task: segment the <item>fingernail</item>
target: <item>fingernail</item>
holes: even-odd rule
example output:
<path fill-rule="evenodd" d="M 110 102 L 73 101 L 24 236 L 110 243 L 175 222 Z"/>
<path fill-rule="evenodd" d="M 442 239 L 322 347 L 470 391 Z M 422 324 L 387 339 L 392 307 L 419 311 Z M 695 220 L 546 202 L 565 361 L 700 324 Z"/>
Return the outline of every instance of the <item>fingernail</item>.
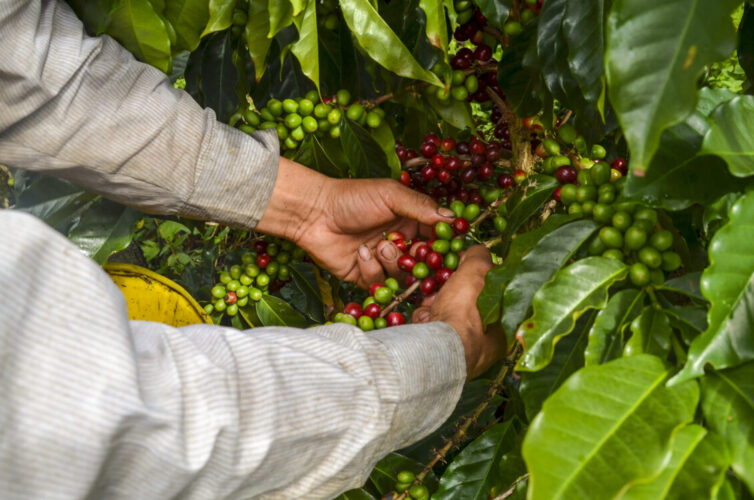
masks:
<path fill-rule="evenodd" d="M 429 321 L 430 317 L 430 316 L 429 312 L 419 312 L 417 316 L 418 321 L 422 323 L 427 322 Z"/>
<path fill-rule="evenodd" d="M 381 252 L 383 258 L 390 261 L 395 260 L 398 256 L 397 248 L 393 245 L 384 245 L 380 252 Z"/>
<path fill-rule="evenodd" d="M 453 218 L 455 214 L 454 213 L 453 211 L 447 208 L 443 207 L 439 207 L 437 210 L 437 213 L 442 216 L 448 218 Z"/>
<path fill-rule="evenodd" d="M 358 249 L 359 256 L 362 260 L 367 261 L 371 259 L 371 252 L 367 246 L 363 245 Z"/>

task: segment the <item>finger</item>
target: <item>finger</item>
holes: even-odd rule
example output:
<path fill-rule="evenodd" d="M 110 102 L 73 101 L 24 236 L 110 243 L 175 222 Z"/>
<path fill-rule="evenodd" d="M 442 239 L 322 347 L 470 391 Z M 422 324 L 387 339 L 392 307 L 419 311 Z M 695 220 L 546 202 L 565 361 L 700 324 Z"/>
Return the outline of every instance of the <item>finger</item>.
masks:
<path fill-rule="evenodd" d="M 415 310 L 412 315 L 412 323 L 424 323 L 429 322 L 431 317 L 430 312 L 430 308 L 427 306 L 423 306 L 416 309 Z"/>
<path fill-rule="evenodd" d="M 396 214 L 419 222 L 426 225 L 433 225 L 437 222 L 442 221 L 448 222 L 454 218 L 453 212 L 446 208 L 438 207 L 437 203 L 428 196 L 420 193 L 400 184 L 396 181 L 391 181 L 389 185 L 390 188 L 383 191 L 383 195 L 386 205 Z"/>
<path fill-rule="evenodd" d="M 403 274 L 398 266 L 398 260 L 402 253 L 393 242 L 386 240 L 382 240 L 377 245 L 376 257 L 388 275 L 395 277 L 401 277 Z"/>
<path fill-rule="evenodd" d="M 359 276 L 357 284 L 363 288 L 367 288 L 373 283 L 383 281 L 384 277 L 384 274 L 382 266 L 369 247 L 362 245 L 358 251 L 358 259 Z"/>

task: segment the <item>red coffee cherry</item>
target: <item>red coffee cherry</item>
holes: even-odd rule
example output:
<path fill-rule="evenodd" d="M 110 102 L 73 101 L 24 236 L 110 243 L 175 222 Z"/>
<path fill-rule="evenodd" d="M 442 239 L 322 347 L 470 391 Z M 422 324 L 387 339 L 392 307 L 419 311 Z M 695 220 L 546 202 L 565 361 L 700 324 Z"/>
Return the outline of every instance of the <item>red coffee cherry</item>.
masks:
<path fill-rule="evenodd" d="M 437 286 L 437 283 L 435 279 L 431 277 L 426 277 L 428 278 L 423 279 L 420 286 L 421 291 L 426 295 L 429 295 L 434 292 Z"/>
<path fill-rule="evenodd" d="M 357 319 L 364 313 L 360 304 L 353 302 L 349 302 L 344 308 L 344 313 L 352 316 Z"/>
<path fill-rule="evenodd" d="M 365 307 L 363 312 L 367 316 L 368 316 L 373 319 L 376 319 L 379 315 L 381 311 L 381 306 L 376 303 L 372 303 Z"/>
<path fill-rule="evenodd" d="M 404 255 L 398 258 L 397 264 L 400 269 L 407 272 L 411 272 L 411 271 L 418 261 L 413 257 L 409 255 Z"/>
<path fill-rule="evenodd" d="M 405 320 L 402 314 L 398 312 L 392 312 L 387 315 L 386 319 L 388 326 L 399 326 L 405 324 Z"/>
<path fill-rule="evenodd" d="M 455 231 L 460 234 L 466 233 L 469 229 L 469 222 L 464 218 L 461 217 L 454 220 L 452 225 Z"/>

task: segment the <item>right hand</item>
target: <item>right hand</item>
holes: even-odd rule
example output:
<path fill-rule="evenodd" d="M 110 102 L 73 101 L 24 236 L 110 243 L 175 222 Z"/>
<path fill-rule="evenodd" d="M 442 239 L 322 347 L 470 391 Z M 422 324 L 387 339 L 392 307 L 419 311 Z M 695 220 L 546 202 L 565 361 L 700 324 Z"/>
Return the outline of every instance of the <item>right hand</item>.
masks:
<path fill-rule="evenodd" d="M 414 312 L 412 320 L 415 324 L 432 321 L 442 321 L 453 327 L 460 337 L 464 348 L 468 380 L 472 379 L 480 375 L 506 354 L 506 340 L 499 327 L 491 328 L 485 334 L 476 301 L 484 286 L 485 273 L 493 267 L 489 252 L 484 246 L 473 246 L 462 255 L 458 268 L 437 294 L 427 297 Z"/>

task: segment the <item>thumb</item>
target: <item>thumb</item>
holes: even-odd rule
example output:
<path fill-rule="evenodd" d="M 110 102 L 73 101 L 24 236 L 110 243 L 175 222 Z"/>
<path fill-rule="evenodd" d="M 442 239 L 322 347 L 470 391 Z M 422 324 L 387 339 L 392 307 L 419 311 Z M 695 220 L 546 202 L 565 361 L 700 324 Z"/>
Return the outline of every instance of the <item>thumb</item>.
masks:
<path fill-rule="evenodd" d="M 406 187 L 395 181 L 391 182 L 392 189 L 387 193 L 386 200 L 389 207 L 395 214 L 409 219 L 414 220 L 426 225 L 433 225 L 437 222 L 442 221 L 450 222 L 454 217 L 453 213 L 449 208 L 438 207 L 437 203 L 430 197 Z"/>

